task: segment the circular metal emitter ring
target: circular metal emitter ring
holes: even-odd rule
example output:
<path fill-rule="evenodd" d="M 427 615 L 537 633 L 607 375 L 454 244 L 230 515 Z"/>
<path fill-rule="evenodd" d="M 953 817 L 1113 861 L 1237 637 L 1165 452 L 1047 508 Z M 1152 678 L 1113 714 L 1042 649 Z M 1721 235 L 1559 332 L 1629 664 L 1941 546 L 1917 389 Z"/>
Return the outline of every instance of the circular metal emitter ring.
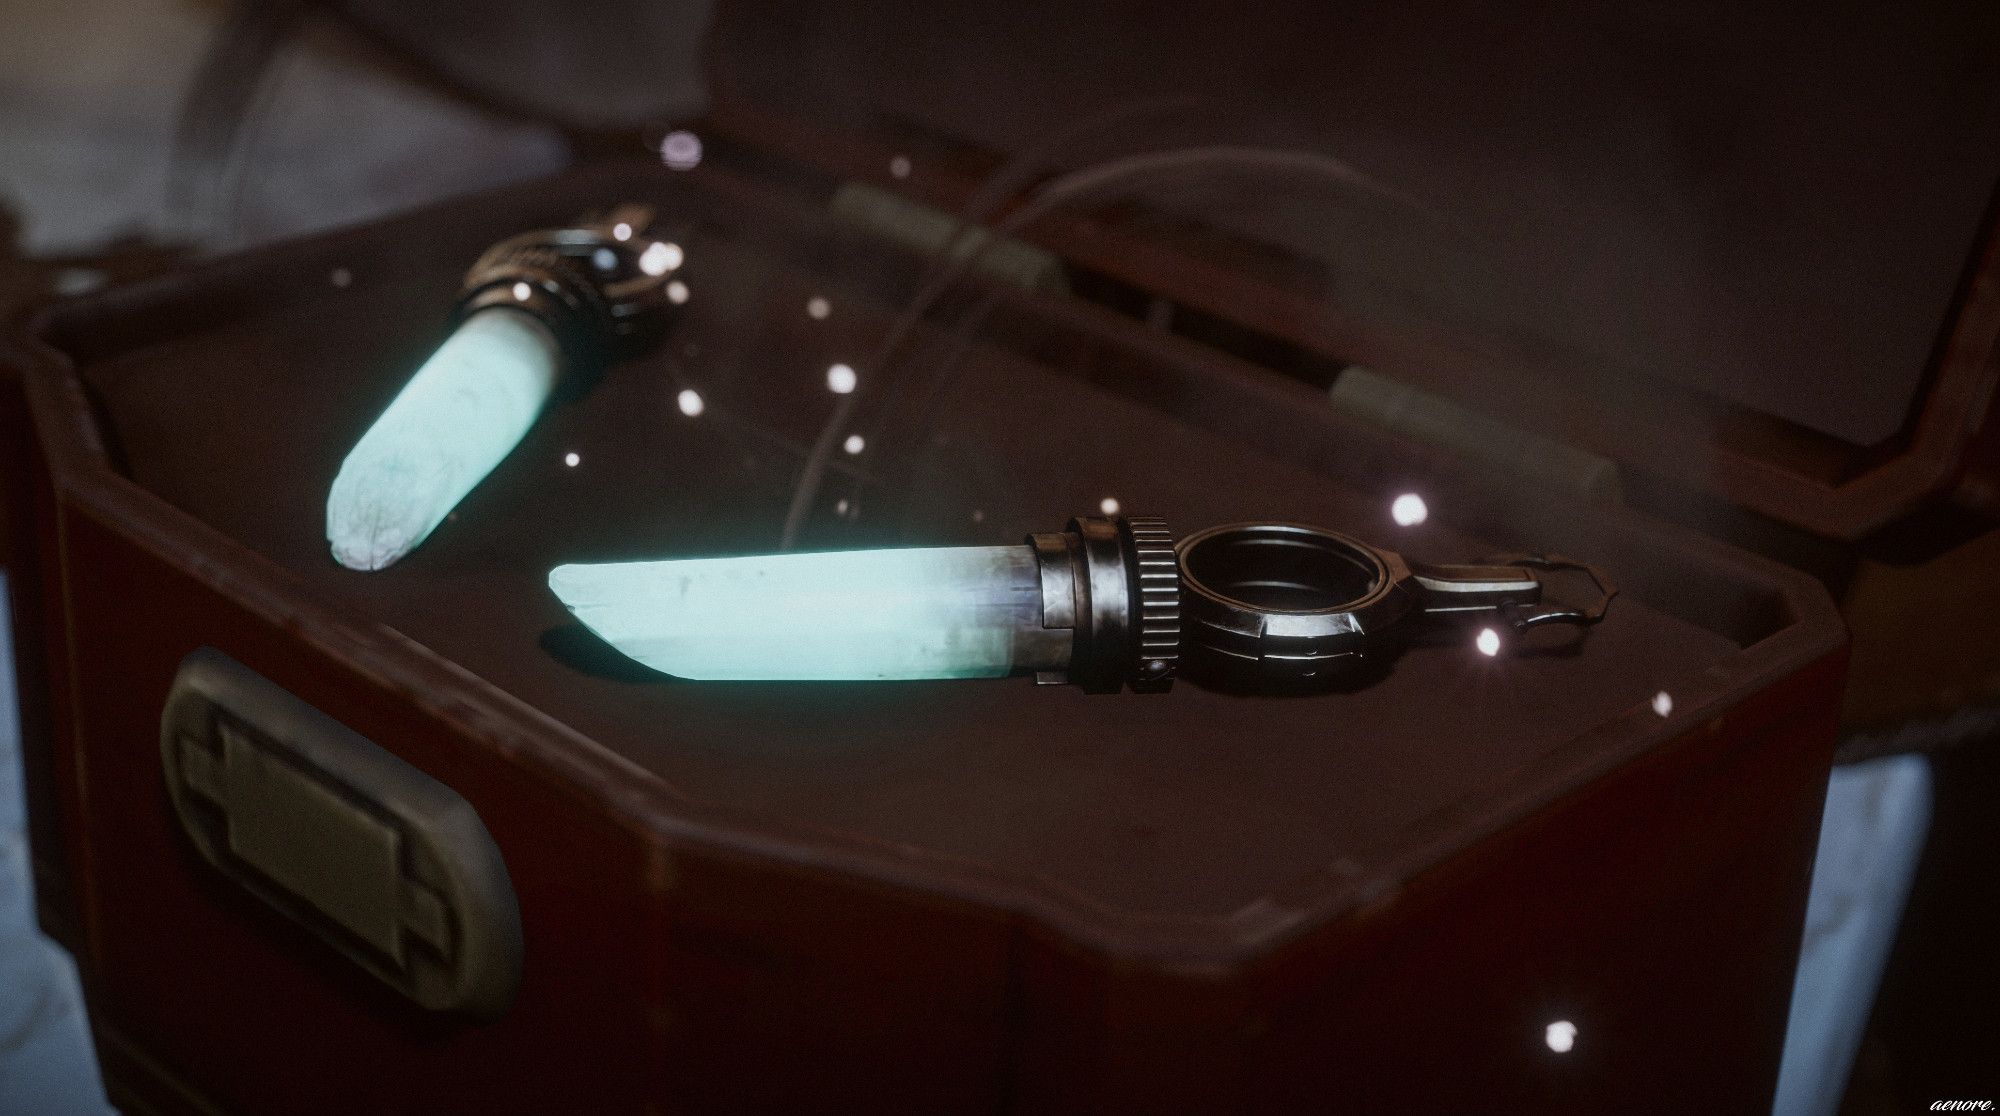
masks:
<path fill-rule="evenodd" d="M 1182 647 L 1191 667 L 1229 677 L 1266 682 L 1305 683 L 1323 681 L 1361 663 L 1378 634 L 1408 614 L 1417 603 L 1404 586 L 1411 574 L 1401 557 L 1331 531 L 1300 523 L 1232 523 L 1191 534 L 1176 547 L 1181 587 Z"/>
<path fill-rule="evenodd" d="M 516 235 L 489 247 L 466 273 L 454 315 L 459 319 L 490 308 L 511 308 L 544 322 L 567 358 L 564 377 L 568 390 L 585 386 L 610 360 L 645 347 L 662 329 L 675 308 L 664 276 L 647 274 L 639 263 L 644 247 L 656 243 L 648 229 L 654 217 L 648 207 L 624 204 L 601 220 L 568 228 L 546 229 Z M 621 225 L 626 237 L 615 235 Z"/>

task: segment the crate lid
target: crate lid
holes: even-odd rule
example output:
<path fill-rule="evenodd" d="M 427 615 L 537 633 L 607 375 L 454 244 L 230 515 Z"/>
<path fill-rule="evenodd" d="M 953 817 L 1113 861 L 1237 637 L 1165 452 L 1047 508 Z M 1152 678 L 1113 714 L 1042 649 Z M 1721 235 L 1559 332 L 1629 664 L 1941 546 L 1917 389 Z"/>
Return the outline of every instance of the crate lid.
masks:
<path fill-rule="evenodd" d="M 1493 7 L 1453 3 L 1287 5 L 1218 13 L 1197 5 L 931 4 L 921 10 L 840 2 L 685 5 L 648 17 L 611 2 L 545 27 L 499 15 L 447 25 L 377 0 L 342 0 L 348 17 L 477 89 L 588 126 L 660 124 L 695 103 L 668 78 L 696 43 L 706 58 L 710 133 L 832 181 L 863 180 L 956 212 L 1004 165 L 1027 170 L 1020 196 L 1073 170 L 1165 148 L 1289 150 L 1339 160 L 1380 189 L 1227 155 L 1082 196 L 1021 230 L 1108 283 L 1288 346 L 1329 368 L 1356 363 L 1531 431 L 1826 536 L 1856 538 L 1894 521 L 1950 489 L 1990 403 L 2000 311 L 1989 226 L 2000 153 L 2000 8 L 1937 1 L 1831 16 L 1799 2 L 1744 8 L 1714 0 L 1609 7 L 1562 0 Z M 525 83 L 509 49 L 533 29 L 545 55 L 590 59 Z"/>

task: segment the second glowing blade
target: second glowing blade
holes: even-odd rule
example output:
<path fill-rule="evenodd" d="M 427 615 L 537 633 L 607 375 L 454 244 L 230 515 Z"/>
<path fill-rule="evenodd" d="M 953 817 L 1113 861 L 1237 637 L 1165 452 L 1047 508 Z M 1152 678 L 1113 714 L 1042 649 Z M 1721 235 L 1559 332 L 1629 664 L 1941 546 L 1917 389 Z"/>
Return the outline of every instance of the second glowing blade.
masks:
<path fill-rule="evenodd" d="M 624 654 L 658 671 L 691 680 L 874 680 L 994 677 L 1028 665 L 1019 650 L 1041 627 L 1041 589 L 1034 552 L 1027 546 L 906 549 L 564 566 L 550 572 L 549 586 L 586 626 Z"/>
<path fill-rule="evenodd" d="M 551 394 L 560 372 L 559 351 L 547 327 L 527 314 L 506 309 L 486 309 L 470 316 L 421 368 L 345 459 L 332 487 L 327 504 L 327 536 L 336 560 L 351 569 L 383 569 L 420 544 L 445 517 L 520 441 Z"/>

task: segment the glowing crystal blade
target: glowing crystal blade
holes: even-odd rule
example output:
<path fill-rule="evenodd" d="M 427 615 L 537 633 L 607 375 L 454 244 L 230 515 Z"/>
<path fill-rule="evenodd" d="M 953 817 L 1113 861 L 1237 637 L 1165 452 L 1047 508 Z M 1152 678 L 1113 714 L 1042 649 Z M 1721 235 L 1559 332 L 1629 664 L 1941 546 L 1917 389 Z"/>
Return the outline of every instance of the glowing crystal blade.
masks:
<path fill-rule="evenodd" d="M 413 377 L 345 459 L 331 489 L 327 505 L 327 535 L 335 560 L 354 570 L 379 570 L 393 563 L 422 542 L 448 514 L 520 441 L 549 397 L 560 374 L 560 353 L 551 331 L 535 317 L 511 309 L 489 308 L 470 315 Z"/>
<path fill-rule="evenodd" d="M 1042 592 L 1034 551 L 1026 546 L 879 550 L 566 566 L 551 571 L 549 586 L 586 626 L 624 654 L 653 669 L 683 678 L 709 680 L 874 680 L 995 677 L 1038 666 L 1029 647 L 1042 628 Z"/>

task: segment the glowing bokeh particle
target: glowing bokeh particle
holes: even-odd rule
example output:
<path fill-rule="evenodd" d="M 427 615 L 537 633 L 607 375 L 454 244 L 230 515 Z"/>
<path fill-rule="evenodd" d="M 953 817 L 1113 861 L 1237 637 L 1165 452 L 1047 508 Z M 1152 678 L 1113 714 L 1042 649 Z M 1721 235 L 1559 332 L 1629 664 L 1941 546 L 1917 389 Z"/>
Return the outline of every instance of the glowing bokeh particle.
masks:
<path fill-rule="evenodd" d="M 1568 1020 L 1559 1020 L 1548 1024 L 1545 1030 L 1545 1042 L 1549 1049 L 1557 1053 L 1568 1053 L 1573 1049 L 1577 1035 L 1577 1026 Z"/>
<path fill-rule="evenodd" d="M 858 376 L 852 367 L 843 363 L 837 363 L 829 367 L 827 374 L 827 383 L 829 390 L 837 394 L 848 394 L 854 391 L 858 383 Z"/>
<path fill-rule="evenodd" d="M 667 296 L 670 302 L 676 305 L 684 304 L 688 300 L 690 292 L 686 284 L 677 279 L 668 283 L 665 288 Z"/>
<path fill-rule="evenodd" d="M 810 317 L 816 320 L 825 320 L 830 314 L 831 307 L 828 300 L 819 296 L 814 296 L 807 301 L 807 312 Z"/>
<path fill-rule="evenodd" d="M 1664 718 L 1670 715 L 1673 709 L 1673 700 L 1670 694 L 1664 691 L 1659 691 L 1652 700 L 1651 705 L 1654 712 L 1659 716 Z"/>
<path fill-rule="evenodd" d="M 1478 634 L 1475 641 L 1476 648 L 1480 653 L 1489 657 L 1497 656 L 1501 648 L 1501 640 L 1499 635 L 1493 628 L 1484 628 Z"/>
<path fill-rule="evenodd" d="M 565 466 L 573 468 L 580 464 L 580 455 L 573 451 L 565 454 L 564 459 Z"/>
<path fill-rule="evenodd" d="M 860 434 L 850 434 L 843 443 L 843 450 L 850 455 L 859 455 L 865 447 L 865 441 Z"/>
<path fill-rule="evenodd" d="M 1423 523 L 1428 517 L 1427 505 L 1421 496 L 1410 492 L 1397 497 L 1391 504 L 1391 517 L 1398 526 L 1413 526 Z"/>
<path fill-rule="evenodd" d="M 1115 497 L 1106 496 L 1100 503 L 1100 510 L 1104 515 L 1111 516 L 1119 514 L 1121 504 Z"/>
<path fill-rule="evenodd" d="M 705 402 L 702 396 L 696 391 L 692 389 L 684 389 L 678 393 L 676 401 L 679 409 L 683 414 L 689 417 L 699 416 L 705 409 Z"/>
<path fill-rule="evenodd" d="M 703 148 L 699 137 L 690 131 L 679 130 L 666 134 L 660 145 L 660 153 L 663 163 L 671 169 L 685 171 L 698 166 L 702 158 Z"/>
<path fill-rule="evenodd" d="M 684 261 L 685 255 L 680 246 L 674 243 L 661 241 L 651 244 L 640 255 L 638 265 L 641 271 L 647 275 L 656 277 L 661 276 L 680 267 Z"/>

